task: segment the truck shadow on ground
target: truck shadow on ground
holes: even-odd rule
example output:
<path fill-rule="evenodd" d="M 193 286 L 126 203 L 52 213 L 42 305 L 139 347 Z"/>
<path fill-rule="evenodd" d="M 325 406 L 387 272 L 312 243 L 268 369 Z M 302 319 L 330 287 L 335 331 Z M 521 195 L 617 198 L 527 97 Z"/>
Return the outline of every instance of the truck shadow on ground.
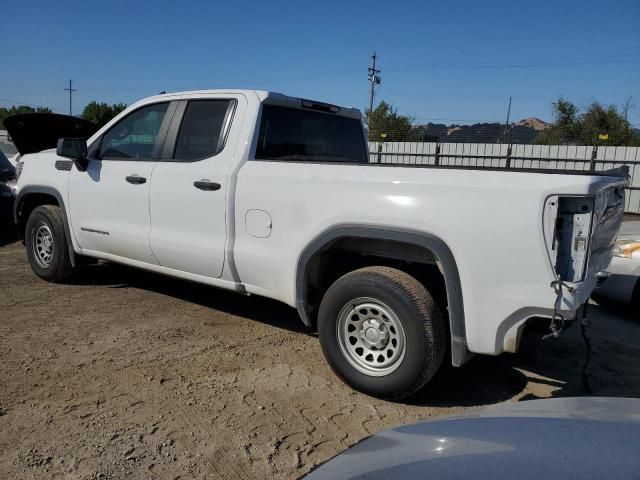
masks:
<path fill-rule="evenodd" d="M 488 405 L 510 400 L 524 400 L 540 398 L 590 395 L 584 388 L 582 372 L 586 351 L 578 324 L 569 328 L 557 339 L 542 340 L 545 329 L 540 327 L 542 320 L 525 330 L 518 354 L 504 354 L 498 357 L 476 356 L 461 368 L 446 367 L 422 390 L 403 402 L 410 405 L 447 407 Z M 77 285 L 101 285 L 113 288 L 137 288 L 165 295 L 297 333 L 315 335 L 301 323 L 295 310 L 279 302 L 256 296 L 248 297 L 219 289 L 113 264 L 100 264 L 82 268 L 70 282 Z M 640 322 L 627 315 L 594 305 L 590 308 L 592 355 L 588 370 L 588 377 L 592 390 L 591 395 L 620 397 L 640 397 L 640 362 L 635 361 L 640 355 Z"/>
<path fill-rule="evenodd" d="M 112 288 L 137 288 L 176 298 L 208 308 L 243 317 L 293 332 L 311 334 L 301 322 L 295 310 L 280 302 L 257 296 L 247 296 L 213 287 L 170 277 L 115 264 L 100 263 L 100 264 L 83 267 L 66 283 L 77 285 L 100 285 Z"/>
<path fill-rule="evenodd" d="M 585 387 L 583 372 L 587 349 L 581 334 L 580 324 L 576 322 L 561 334 L 560 338 L 542 340 L 548 320 L 541 319 L 526 328 L 518 354 L 507 353 L 497 357 L 477 356 L 461 368 L 446 368 L 423 390 L 407 400 L 408 404 L 436 406 L 469 406 L 491 404 L 510 399 L 525 400 L 553 397 L 584 396 L 632 397 L 640 398 L 640 363 L 635 361 L 640 354 L 640 321 L 633 313 L 619 309 L 612 310 L 591 304 L 589 316 L 590 324 L 587 330 L 591 345 L 591 355 L 587 370 L 587 380 L 590 392 Z"/>

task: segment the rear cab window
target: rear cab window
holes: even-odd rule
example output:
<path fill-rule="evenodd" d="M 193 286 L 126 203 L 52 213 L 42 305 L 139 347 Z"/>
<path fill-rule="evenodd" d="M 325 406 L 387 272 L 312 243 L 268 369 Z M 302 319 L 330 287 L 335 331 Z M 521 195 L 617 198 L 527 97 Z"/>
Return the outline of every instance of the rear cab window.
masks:
<path fill-rule="evenodd" d="M 327 112 L 265 104 L 262 108 L 261 120 L 255 159 L 288 161 L 362 163 L 368 163 L 367 152 L 361 121 L 358 119 Z"/>

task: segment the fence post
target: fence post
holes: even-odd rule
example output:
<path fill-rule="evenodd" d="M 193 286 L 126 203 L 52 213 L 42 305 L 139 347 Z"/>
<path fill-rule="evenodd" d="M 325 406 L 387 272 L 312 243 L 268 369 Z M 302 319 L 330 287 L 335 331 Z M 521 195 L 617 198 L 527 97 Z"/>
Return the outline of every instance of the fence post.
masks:
<path fill-rule="evenodd" d="M 509 169 L 511 168 L 511 162 L 512 146 L 510 143 L 508 146 L 506 160 L 506 168 Z"/>
<path fill-rule="evenodd" d="M 439 158 L 440 152 L 440 146 L 439 142 L 436 142 L 435 155 L 435 165 L 439 165 L 440 163 L 440 156 Z"/>
<path fill-rule="evenodd" d="M 596 143 L 593 147 L 590 164 L 590 171 L 595 171 L 595 167 L 598 149 L 598 145 Z"/>
<path fill-rule="evenodd" d="M 377 162 L 375 163 L 383 163 L 381 162 L 382 148 L 383 142 L 378 142 L 377 158 Z"/>

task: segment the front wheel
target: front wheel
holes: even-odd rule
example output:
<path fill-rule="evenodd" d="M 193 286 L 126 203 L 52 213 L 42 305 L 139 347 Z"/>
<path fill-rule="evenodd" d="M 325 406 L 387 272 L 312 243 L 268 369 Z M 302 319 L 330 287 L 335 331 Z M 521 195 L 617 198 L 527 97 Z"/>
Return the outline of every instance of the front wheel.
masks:
<path fill-rule="evenodd" d="M 73 268 L 70 259 L 64 227 L 64 223 L 60 207 L 51 205 L 42 205 L 32 211 L 27 221 L 25 233 L 25 243 L 28 259 L 32 269 L 39 277 L 51 282 L 61 282 L 73 272 Z"/>
<path fill-rule="evenodd" d="M 326 292 L 320 306 L 318 321 L 318 332 L 323 353 L 335 373 L 356 389 L 374 396 L 392 399 L 402 399 L 422 388 L 435 374 L 443 362 L 446 350 L 446 335 L 445 324 L 440 311 L 427 289 L 413 277 L 402 271 L 387 267 L 367 267 L 349 273 L 338 279 Z"/>

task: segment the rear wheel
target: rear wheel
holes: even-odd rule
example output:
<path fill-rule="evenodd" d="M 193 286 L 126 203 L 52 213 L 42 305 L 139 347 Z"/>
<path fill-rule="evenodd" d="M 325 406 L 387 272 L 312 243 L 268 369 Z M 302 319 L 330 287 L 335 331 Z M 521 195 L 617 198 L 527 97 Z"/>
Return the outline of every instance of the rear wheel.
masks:
<path fill-rule="evenodd" d="M 28 259 L 32 269 L 39 277 L 51 282 L 61 282 L 70 275 L 73 271 L 70 259 L 64 227 L 62 212 L 58 206 L 48 205 L 42 205 L 32 211 L 27 222 L 25 232 L 25 243 Z"/>
<path fill-rule="evenodd" d="M 407 397 L 421 388 L 432 378 L 441 366 L 446 350 L 446 335 L 445 324 L 440 311 L 427 289 L 413 277 L 402 271 L 387 267 L 367 267 L 349 273 L 338 279 L 327 291 L 321 303 L 318 321 L 318 332 L 324 354 L 333 370 L 345 381 L 358 390 L 374 396 L 395 399 Z"/>

